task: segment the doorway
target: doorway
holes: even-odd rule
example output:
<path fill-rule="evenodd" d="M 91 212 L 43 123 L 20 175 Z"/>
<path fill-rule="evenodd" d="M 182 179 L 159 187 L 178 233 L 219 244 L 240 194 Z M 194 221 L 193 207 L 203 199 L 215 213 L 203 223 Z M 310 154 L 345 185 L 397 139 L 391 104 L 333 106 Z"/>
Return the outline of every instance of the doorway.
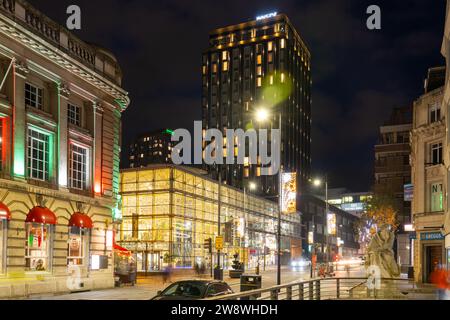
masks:
<path fill-rule="evenodd" d="M 161 265 L 160 252 L 148 252 L 147 255 L 147 259 L 148 271 L 152 272 L 153 271 L 160 271 L 161 269 Z"/>
<path fill-rule="evenodd" d="M 443 246 L 441 245 L 424 245 L 424 269 L 423 279 L 425 283 L 431 283 L 431 279 L 430 278 L 431 274 L 435 269 L 437 266 L 443 263 L 443 254 L 442 256 L 443 250 Z"/>

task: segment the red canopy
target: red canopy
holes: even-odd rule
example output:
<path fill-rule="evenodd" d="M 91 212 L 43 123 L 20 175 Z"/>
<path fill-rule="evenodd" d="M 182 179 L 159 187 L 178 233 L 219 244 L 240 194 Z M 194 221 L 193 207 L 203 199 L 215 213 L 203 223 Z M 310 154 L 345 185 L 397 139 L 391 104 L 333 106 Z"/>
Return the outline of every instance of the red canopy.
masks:
<path fill-rule="evenodd" d="M 55 225 L 57 222 L 57 218 L 55 214 L 49 209 L 45 207 L 36 206 L 30 210 L 26 218 L 25 222 L 38 223 Z"/>
<path fill-rule="evenodd" d="M 129 256 L 131 255 L 131 251 L 125 248 L 118 245 L 115 241 L 115 232 L 113 232 L 113 249 L 119 251 L 120 254 L 123 254 Z"/>
<path fill-rule="evenodd" d="M 87 228 L 91 229 L 93 227 L 93 223 L 90 217 L 85 214 L 78 212 L 74 212 L 76 213 L 73 213 L 69 221 L 69 225 L 70 227 L 75 226 L 81 228 Z"/>
<path fill-rule="evenodd" d="M 0 219 L 4 219 L 9 220 L 11 219 L 11 213 L 9 209 L 4 203 L 0 202 Z"/>
<path fill-rule="evenodd" d="M 120 251 L 121 254 L 131 255 L 131 252 L 127 249 L 120 246 L 115 243 L 113 245 L 114 250 Z"/>

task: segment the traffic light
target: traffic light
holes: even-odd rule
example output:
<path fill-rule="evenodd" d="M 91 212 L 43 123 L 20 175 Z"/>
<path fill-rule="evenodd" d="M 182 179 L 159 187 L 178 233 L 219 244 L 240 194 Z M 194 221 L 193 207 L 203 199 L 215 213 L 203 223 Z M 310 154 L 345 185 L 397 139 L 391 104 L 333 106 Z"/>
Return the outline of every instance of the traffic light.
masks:
<path fill-rule="evenodd" d="M 212 253 L 212 239 L 210 238 L 206 239 L 204 241 L 204 249 L 208 249 L 208 252 L 211 253 Z"/>

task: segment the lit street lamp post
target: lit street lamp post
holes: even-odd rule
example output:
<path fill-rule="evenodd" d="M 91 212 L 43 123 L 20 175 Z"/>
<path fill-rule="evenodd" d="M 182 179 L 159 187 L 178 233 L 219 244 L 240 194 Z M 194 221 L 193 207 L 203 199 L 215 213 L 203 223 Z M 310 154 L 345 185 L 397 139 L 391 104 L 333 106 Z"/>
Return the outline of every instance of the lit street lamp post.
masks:
<path fill-rule="evenodd" d="M 244 220 L 245 222 L 243 238 L 244 236 L 244 247 L 246 250 L 246 254 L 248 255 L 247 250 L 248 252 L 248 243 L 249 241 L 247 240 L 248 230 L 248 215 L 246 205 L 247 192 L 247 188 L 245 185 L 244 188 L 244 205 L 243 203 L 244 209 Z M 255 190 L 257 186 L 256 185 L 254 182 L 250 182 L 248 188 L 249 188 L 249 191 L 251 191 Z M 259 268 L 259 255 L 258 257 L 258 270 Z M 247 262 L 247 268 L 249 265 L 247 260 Z"/>
<path fill-rule="evenodd" d="M 282 202 L 282 168 L 280 162 L 280 167 L 278 175 L 279 188 L 278 193 L 278 198 L 279 208 L 278 213 L 277 234 L 277 285 L 281 285 L 281 224 Z M 267 120 L 269 116 L 268 110 L 263 109 L 258 109 L 256 116 L 258 122 L 263 122 Z M 279 125 L 278 127 L 280 131 L 280 145 L 281 147 L 282 135 L 282 113 L 280 108 L 279 119 Z M 281 163 L 281 156 L 280 161 Z"/>
<path fill-rule="evenodd" d="M 330 249 L 329 242 L 328 221 L 328 214 L 329 210 L 328 195 L 328 180 L 326 175 L 325 178 L 325 197 L 326 209 L 325 216 L 326 222 L 325 226 L 326 242 L 326 252 L 327 250 L 326 256 L 326 258 L 327 270 L 329 265 L 330 259 Z M 321 179 L 316 179 L 312 182 L 315 187 L 319 187 L 322 183 Z"/>

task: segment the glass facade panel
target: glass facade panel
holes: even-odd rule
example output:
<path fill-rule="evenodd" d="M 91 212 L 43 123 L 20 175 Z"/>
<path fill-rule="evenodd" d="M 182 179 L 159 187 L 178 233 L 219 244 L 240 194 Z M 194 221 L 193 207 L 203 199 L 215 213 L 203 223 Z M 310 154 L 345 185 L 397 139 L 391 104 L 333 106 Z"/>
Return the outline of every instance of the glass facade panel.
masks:
<path fill-rule="evenodd" d="M 123 172 L 122 183 L 128 186 L 122 186 L 123 210 L 123 221 L 118 239 L 121 245 L 130 249 L 138 256 L 141 270 L 152 271 L 170 265 L 176 268 L 191 268 L 197 263 L 205 262 L 209 267 L 216 262 L 216 252 L 213 244 L 213 258 L 204 247 L 204 241 L 209 238 L 215 239 L 218 234 L 218 183 L 179 169 L 146 169 L 139 169 L 137 174 L 130 171 Z M 228 186 L 221 186 L 221 228 L 220 233 L 224 238 L 224 247 L 221 260 L 224 268 L 230 267 L 235 253 L 239 253 L 239 259 L 246 263 L 247 267 L 255 267 L 258 262 L 262 265 L 264 259 L 266 265 L 275 264 L 278 209 L 277 203 L 246 194 L 245 199 L 243 192 Z M 289 254 L 290 238 L 300 239 L 300 216 L 296 214 L 283 214 L 281 227 L 283 242 L 282 250 L 286 248 L 286 254 Z M 142 176 L 149 182 L 153 176 L 155 183 L 165 183 L 165 190 L 158 187 L 142 189 Z M 172 183 L 173 191 L 169 188 Z M 136 189 L 129 188 L 134 185 Z M 136 181 L 132 182 L 132 176 Z"/>

